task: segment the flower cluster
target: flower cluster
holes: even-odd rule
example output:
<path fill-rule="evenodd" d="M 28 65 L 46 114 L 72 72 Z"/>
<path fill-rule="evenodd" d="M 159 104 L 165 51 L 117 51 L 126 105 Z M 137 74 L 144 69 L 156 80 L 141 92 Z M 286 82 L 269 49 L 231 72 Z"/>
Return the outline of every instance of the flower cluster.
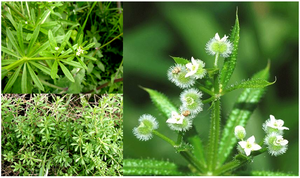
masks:
<path fill-rule="evenodd" d="M 289 130 L 288 128 L 283 126 L 284 125 L 284 121 L 279 119 L 277 121 L 273 115 L 270 115 L 270 119 L 267 120 L 263 125 L 263 129 L 266 133 L 267 134 L 264 140 L 264 144 L 268 147 L 268 152 L 273 156 L 277 156 L 285 153 L 287 149 L 288 142 L 287 140 L 283 138 L 283 130 Z M 252 136 L 245 141 L 243 140 L 246 134 L 245 128 L 241 126 L 236 126 L 235 129 L 235 137 L 240 140 L 238 143 L 240 147 L 238 147 L 240 152 L 244 152 L 248 157 L 251 153 L 251 151 L 256 151 L 261 149 L 262 147 L 259 145 L 255 143 L 255 138 L 256 137 Z"/>
<path fill-rule="evenodd" d="M 85 52 L 83 51 L 85 50 L 81 49 L 81 47 L 78 47 L 76 54 L 78 56 L 79 56 Z"/>
<path fill-rule="evenodd" d="M 249 137 L 246 141 L 243 140 L 246 135 L 246 132 L 244 127 L 240 126 L 236 126 L 235 129 L 235 134 L 236 138 L 242 140 L 238 142 L 239 146 L 243 149 L 245 154 L 248 156 L 250 155 L 252 151 L 256 151 L 261 149 L 261 146 L 256 143 L 255 142 L 255 137 L 253 136 Z"/>
<path fill-rule="evenodd" d="M 264 142 L 267 146 L 268 147 L 268 151 L 271 155 L 276 156 L 283 154 L 286 152 L 288 144 L 288 142 L 287 140 L 283 138 L 283 130 L 289 130 L 289 128 L 282 126 L 284 125 L 284 121 L 280 119 L 274 119 L 276 118 L 272 115 L 270 115 L 270 119 L 267 120 L 263 125 L 263 129 L 266 133 L 267 134 L 264 140 Z"/>

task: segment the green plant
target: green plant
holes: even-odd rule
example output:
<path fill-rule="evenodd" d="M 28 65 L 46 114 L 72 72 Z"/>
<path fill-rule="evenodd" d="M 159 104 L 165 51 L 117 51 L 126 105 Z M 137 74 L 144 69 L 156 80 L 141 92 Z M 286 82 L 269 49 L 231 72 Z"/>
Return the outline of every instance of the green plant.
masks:
<path fill-rule="evenodd" d="M 241 167 L 253 161 L 254 157 L 268 151 L 272 155 L 278 156 L 286 152 L 288 140 L 283 139 L 282 130 L 289 129 L 283 126 L 283 121 L 272 116 L 264 123 L 265 138 L 260 142 L 255 142 L 255 137 L 252 136 L 244 140 L 246 133 L 244 128 L 251 115 L 265 92 L 267 86 L 276 82 L 268 82 L 270 64 L 264 69 L 255 74 L 251 79 L 240 82 L 230 86 L 228 83 L 231 78 L 236 65 L 237 59 L 240 29 L 238 17 L 236 13 L 236 20 L 229 40 L 226 35 L 221 39 L 218 34 L 207 43 L 206 48 L 208 53 L 215 56 L 214 66 L 210 68 L 206 67 L 203 61 L 194 58 L 190 61 L 179 57 L 172 57 L 176 64 L 168 70 L 168 76 L 169 80 L 181 89 L 185 89 L 180 95 L 181 106 L 177 107 L 163 94 L 154 90 L 142 87 L 149 94 L 151 99 L 158 110 L 163 114 L 158 120 L 149 114 L 142 115 L 139 120 L 139 124 L 133 130 L 133 134 L 140 140 L 145 141 L 157 136 L 167 142 L 174 148 L 176 153 L 180 154 L 189 163 L 184 170 L 179 166 L 169 162 L 149 159 L 124 159 L 124 174 L 127 175 L 290 175 L 292 174 L 266 171 L 262 172 L 258 171 L 248 172 L 241 171 Z M 193 120 L 203 109 L 203 105 L 208 103 L 210 104 L 209 110 L 211 114 L 210 127 L 208 143 L 204 144 L 204 140 L 194 127 Z M 221 126 L 221 100 L 224 95 L 239 89 L 244 89 L 241 93 L 224 126 Z M 161 123 L 166 122 L 172 131 L 174 131 L 177 137 L 175 141 L 169 137 L 158 131 L 158 121 Z M 220 67 L 220 57 L 224 57 L 223 67 Z M 232 157 L 232 152 L 236 146 L 238 153 Z"/>
<path fill-rule="evenodd" d="M 123 174 L 122 166 L 123 156 L 123 126 L 122 117 L 123 113 L 122 94 L 105 94 L 100 97 L 96 95 L 61 95 L 63 96 L 45 94 L 33 95 L 25 95 L 7 94 L 1 96 L 2 100 L 1 110 L 2 136 L 1 145 L 2 143 L 2 175 L 25 175 L 30 176 L 37 175 L 86 176 L 84 175 L 97 176 L 118 176 Z"/>
<path fill-rule="evenodd" d="M 98 93 L 113 92 L 122 92 L 122 84 L 117 80 L 120 83 L 115 83 L 115 79 L 122 79 L 123 68 L 122 49 L 123 19 L 121 7 L 116 7 L 118 3 L 104 2 L 12 2 L 2 2 L 2 42 L 1 46 L 2 52 L 1 58 L 2 64 L 2 79 L 4 83 L 3 93 L 39 93 L 43 92 L 60 93 L 67 93 L 94 92 Z M 102 85 L 107 84 L 109 87 L 100 91 Z"/>

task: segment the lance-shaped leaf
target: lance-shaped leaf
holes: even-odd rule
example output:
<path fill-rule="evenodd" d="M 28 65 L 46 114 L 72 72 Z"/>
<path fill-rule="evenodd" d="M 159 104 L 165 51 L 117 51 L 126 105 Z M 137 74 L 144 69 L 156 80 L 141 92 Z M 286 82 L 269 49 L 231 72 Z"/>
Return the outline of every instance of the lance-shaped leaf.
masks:
<path fill-rule="evenodd" d="M 224 93 L 226 93 L 237 89 L 244 88 L 263 88 L 270 85 L 274 84 L 276 81 L 276 77 L 274 82 L 269 82 L 266 80 L 258 78 L 252 78 L 252 79 L 245 81 L 243 81 L 239 83 L 234 85 L 230 85 L 229 87 L 226 87 Z"/>
<path fill-rule="evenodd" d="M 30 61 L 30 65 L 31 64 L 42 71 L 46 74 L 51 75 L 51 69 L 45 66 L 33 61 Z"/>
<path fill-rule="evenodd" d="M 27 78 L 27 70 L 26 63 L 27 65 L 26 61 L 23 66 L 23 70 L 21 84 L 21 89 L 22 93 L 28 93 L 28 88 L 27 85 L 28 87 L 27 83 L 28 85 Z"/>
<path fill-rule="evenodd" d="M 58 62 L 55 60 L 51 68 L 51 78 L 54 79 L 56 78 L 58 70 Z"/>
<path fill-rule="evenodd" d="M 55 49 L 56 46 L 57 48 L 57 44 L 55 38 L 54 38 L 51 30 L 48 31 L 48 36 L 50 44 L 53 50 Z"/>
<path fill-rule="evenodd" d="M 169 56 L 172 57 L 175 62 L 175 63 L 184 65 L 190 63 L 190 61 L 186 59 L 178 57 L 175 57 Z"/>
<path fill-rule="evenodd" d="M 94 61 L 98 60 L 97 59 L 91 56 L 85 55 L 80 55 L 83 57 L 90 59 Z"/>
<path fill-rule="evenodd" d="M 220 82 L 224 89 L 226 86 L 232 75 L 235 68 L 237 59 L 238 51 L 239 38 L 240 38 L 239 34 L 240 30 L 238 16 L 238 11 L 236 11 L 236 19 L 235 24 L 232 31 L 230 38 L 230 40 L 233 44 L 233 48 L 232 52 L 230 56 L 224 60 L 224 63 L 221 71 L 220 78 Z"/>
<path fill-rule="evenodd" d="M 31 65 L 27 65 L 28 69 L 29 72 L 33 81 L 40 90 L 44 91 L 44 88 L 41 82 L 38 77 L 30 66 Z"/>
<path fill-rule="evenodd" d="M 61 60 L 61 62 L 62 62 L 69 65 L 73 66 L 77 68 L 84 68 L 79 62 L 71 61 Z"/>
<path fill-rule="evenodd" d="M 178 166 L 176 164 L 169 162 L 165 161 L 161 161 L 149 159 L 125 159 L 123 165 L 124 175 L 129 176 L 154 176 L 152 175 L 159 176 L 176 176 L 185 175 L 184 173 L 180 171 Z"/>
<path fill-rule="evenodd" d="M 31 38 L 30 42 L 28 46 L 27 53 L 28 54 L 32 53 L 31 49 L 35 43 L 39 34 L 40 28 L 39 24 L 35 29 Z"/>
<path fill-rule="evenodd" d="M 83 68 L 87 70 L 88 69 L 86 65 L 81 59 L 79 59 L 81 58 L 76 56 L 77 59 L 82 66 Z"/>
<path fill-rule="evenodd" d="M 23 30 L 22 23 L 19 23 L 17 31 L 17 36 L 19 44 L 21 49 L 22 55 L 26 54 L 25 53 L 24 50 L 23 35 Z"/>
<path fill-rule="evenodd" d="M 3 52 L 16 57 L 19 58 L 21 58 L 21 56 L 14 52 L 3 46 L 1 46 L 1 48 L 2 52 Z"/>
<path fill-rule="evenodd" d="M 18 60 L 14 62 L 7 66 L 3 67 L 3 69 L 5 69 L 9 71 L 20 65 L 21 65 L 25 62 L 23 61 L 25 60 L 21 59 L 19 60 Z"/>
<path fill-rule="evenodd" d="M 22 66 L 23 65 L 19 65 L 19 66 L 14 73 L 10 78 L 5 87 L 3 91 L 3 93 L 6 93 L 12 86 L 16 80 L 19 74 L 20 70 Z"/>
<path fill-rule="evenodd" d="M 239 125 L 245 127 L 245 126 L 251 115 L 261 99 L 266 89 L 267 88 L 247 88 L 241 93 L 230 114 L 225 126 L 223 130 L 222 136 L 219 149 L 219 165 L 221 165 L 225 162 L 232 150 L 236 145 L 237 141 L 236 137 L 234 135 L 234 130 L 237 125 Z M 269 63 L 266 68 L 261 71 L 257 73 L 253 76 L 253 79 L 258 78 L 267 80 L 269 77 Z"/>
<path fill-rule="evenodd" d="M 91 43 L 89 44 L 83 48 L 83 50 L 87 50 L 94 46 L 95 44 L 96 43 Z"/>
<path fill-rule="evenodd" d="M 22 52 L 16 41 L 16 40 L 12 33 L 7 26 L 6 30 L 7 36 L 9 40 L 9 41 L 17 51 L 19 54 L 23 56 Z"/>
<path fill-rule="evenodd" d="M 238 175 L 245 176 L 298 176 L 295 174 L 280 172 L 264 171 L 252 171 L 250 172 L 239 172 Z"/>
<path fill-rule="evenodd" d="M 157 91 L 148 88 L 140 87 L 149 93 L 151 99 L 154 104 L 163 115 L 167 118 L 171 117 L 172 110 L 178 112 L 178 110 L 169 100 L 165 95 Z"/>
<path fill-rule="evenodd" d="M 61 68 L 63 72 L 66 76 L 71 82 L 75 82 L 74 78 L 70 72 L 62 63 L 58 62 L 60 67 L 61 67 Z"/>
<path fill-rule="evenodd" d="M 33 51 L 29 54 L 26 56 L 30 57 L 33 57 L 40 53 L 41 52 L 42 52 L 50 46 L 50 44 L 48 40 L 47 42 L 46 42 L 37 49 Z"/>

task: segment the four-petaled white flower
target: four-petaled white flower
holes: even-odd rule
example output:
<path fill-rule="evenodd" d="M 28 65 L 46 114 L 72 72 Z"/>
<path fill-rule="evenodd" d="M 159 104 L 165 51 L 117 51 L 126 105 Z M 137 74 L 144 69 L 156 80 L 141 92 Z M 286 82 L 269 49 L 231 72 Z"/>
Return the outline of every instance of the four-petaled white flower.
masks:
<path fill-rule="evenodd" d="M 219 41 L 220 42 L 225 42 L 227 40 L 228 36 L 224 35 L 224 36 L 221 40 L 218 34 L 217 32 L 215 35 L 215 40 Z"/>
<path fill-rule="evenodd" d="M 280 146 L 278 145 L 283 146 L 284 146 L 288 144 L 288 140 L 284 139 L 282 135 L 277 135 L 276 138 L 275 142 L 274 140 L 274 145 Z"/>
<path fill-rule="evenodd" d="M 280 130 L 289 130 L 289 128 L 282 126 L 284 125 L 284 121 L 280 119 L 274 119 L 276 118 L 272 115 L 270 115 L 270 121 L 269 119 L 266 123 L 266 126 L 269 127 Z"/>
<path fill-rule="evenodd" d="M 190 71 L 184 76 L 187 77 L 194 75 L 197 71 L 199 67 L 199 65 L 193 57 L 191 59 L 191 63 L 186 64 L 186 66 Z"/>
<path fill-rule="evenodd" d="M 55 50 L 59 50 L 59 47 L 55 47 Z"/>
<path fill-rule="evenodd" d="M 171 119 L 170 117 L 166 122 L 172 124 L 182 124 L 183 122 L 184 116 L 181 114 L 176 113 L 178 112 L 172 111 L 171 115 Z"/>
<path fill-rule="evenodd" d="M 256 137 L 252 136 L 251 137 L 246 140 L 248 141 L 242 141 L 238 142 L 240 146 L 244 149 L 246 155 L 249 156 L 251 153 L 251 151 L 256 151 L 261 149 L 261 146 L 256 143 L 255 142 L 255 138 Z"/>

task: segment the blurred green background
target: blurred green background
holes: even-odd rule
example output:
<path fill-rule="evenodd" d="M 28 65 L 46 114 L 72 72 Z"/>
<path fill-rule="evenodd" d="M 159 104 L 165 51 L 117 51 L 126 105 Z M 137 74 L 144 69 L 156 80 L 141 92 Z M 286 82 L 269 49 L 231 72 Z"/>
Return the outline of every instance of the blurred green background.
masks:
<path fill-rule="evenodd" d="M 205 43 L 218 32 L 220 36 L 229 35 L 235 20 L 235 13 L 237 6 L 240 23 L 240 42 L 237 66 L 229 84 L 249 78 L 256 72 L 264 68 L 270 59 L 271 64 L 270 81 L 274 81 L 276 76 L 277 82 L 267 88 L 267 92 L 252 116 L 246 127 L 248 137 L 254 134 L 258 143 L 264 136 L 262 125 L 271 113 L 278 119 L 283 119 L 290 130 L 285 132 L 284 137 L 289 140 L 289 146 L 286 154 L 277 157 L 273 157 L 265 153 L 254 158 L 254 162 L 246 166 L 245 170 L 259 170 L 278 171 L 298 174 L 298 110 L 298 21 L 298 2 L 247 2 L 243 3 L 233 2 L 224 3 L 216 2 L 203 2 L 175 3 L 168 2 L 136 3 L 124 2 L 124 55 L 125 59 L 124 86 L 124 158 L 155 158 L 161 160 L 169 160 L 180 165 L 186 165 L 186 161 L 177 154 L 171 146 L 157 137 L 147 142 L 138 141 L 132 133 L 132 128 L 138 125 L 138 118 L 145 113 L 151 114 L 159 120 L 160 124 L 159 131 L 174 139 L 175 134 L 165 124 L 161 115 L 151 102 L 148 94 L 138 86 L 142 86 L 158 90 L 164 93 L 179 107 L 179 95 L 181 90 L 167 80 L 166 72 L 174 62 L 169 56 L 176 56 L 185 58 L 190 60 L 192 56 L 205 62 L 207 67 L 213 67 L 214 57 L 208 55 L 205 51 Z M 194 121 L 197 129 L 206 145 L 210 113 L 206 110 L 209 106 L 205 104 L 204 109 Z M 228 115 L 241 90 L 239 90 L 222 97 L 222 124 L 226 121 Z"/>

